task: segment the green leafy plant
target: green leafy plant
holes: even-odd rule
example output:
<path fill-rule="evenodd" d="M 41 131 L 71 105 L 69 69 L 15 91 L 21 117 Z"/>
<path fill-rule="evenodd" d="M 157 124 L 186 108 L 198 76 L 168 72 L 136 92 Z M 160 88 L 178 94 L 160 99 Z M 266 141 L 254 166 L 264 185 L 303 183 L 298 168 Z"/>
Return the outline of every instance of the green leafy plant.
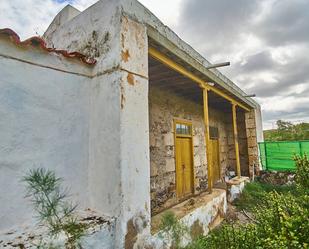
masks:
<path fill-rule="evenodd" d="M 168 211 L 163 214 L 161 221 L 160 228 L 160 236 L 164 238 L 164 234 L 168 236 L 168 238 L 172 243 L 172 248 L 178 249 L 181 248 L 181 240 L 183 237 L 188 235 L 188 231 L 189 231 L 188 227 L 186 226 L 180 221 L 178 219 L 174 213 L 170 211 Z"/>
<path fill-rule="evenodd" d="M 269 193 L 275 190 L 277 192 L 281 194 L 286 194 L 290 192 L 296 193 L 295 192 L 295 186 L 293 185 L 274 185 L 266 183 L 263 183 L 256 181 L 254 182 L 247 183 L 240 197 L 234 201 L 234 204 L 237 208 L 239 210 L 253 211 L 256 207 L 257 206 L 262 204 L 267 197 Z"/>
<path fill-rule="evenodd" d="M 215 229 L 215 230 L 211 232 L 209 236 L 205 237 L 202 236 L 186 247 L 186 249 L 220 249 L 235 248 L 248 249 L 254 249 L 258 248 L 258 241 L 255 236 L 258 236 L 257 231 L 255 225 L 249 224 L 240 226 L 236 226 L 232 224 L 226 224 L 228 223 L 222 225 L 219 229 Z"/>
<path fill-rule="evenodd" d="M 32 202 L 40 223 L 48 228 L 49 235 L 51 236 L 51 239 L 59 237 L 59 235 L 65 235 L 65 248 L 72 249 L 81 248 L 80 241 L 82 237 L 86 234 L 87 225 L 79 222 L 75 211 L 78 205 L 73 205 L 71 202 L 67 201 L 67 191 L 65 191 L 61 188 L 62 178 L 57 178 L 54 172 L 40 168 L 40 169 L 29 170 L 29 172 L 23 179 L 27 186 L 27 193 L 26 197 L 30 198 Z M 50 244 L 48 248 L 52 247 Z"/>
<path fill-rule="evenodd" d="M 297 185 L 298 189 L 299 187 L 301 192 L 302 191 L 308 193 L 309 193 L 309 160 L 307 154 L 304 154 L 304 156 L 295 155 L 294 159 L 296 166 L 296 172 L 295 181 Z"/>
<path fill-rule="evenodd" d="M 250 211 L 252 216 L 249 224 L 231 223 L 226 222 L 207 236 L 203 236 L 192 242 L 186 249 L 205 249 L 203 248 L 215 249 L 220 248 L 225 249 L 253 249 L 257 248 L 266 249 L 278 248 L 287 249 L 292 249 L 309 248 L 309 196 L 308 192 L 309 188 L 309 163 L 307 155 L 302 156 L 295 156 L 296 172 L 295 180 L 297 187 L 295 185 L 275 185 L 256 182 L 247 184 L 242 195 L 236 203 L 238 209 Z"/>
<path fill-rule="evenodd" d="M 223 225 L 218 229 L 211 232 L 208 236 L 199 238 L 198 240 L 193 242 L 187 249 L 200 249 L 204 248 L 215 249 L 219 248 L 226 249 L 249 249 L 262 248 L 269 249 L 276 248 L 289 249 L 308 248 L 309 244 L 309 214 L 308 203 L 309 199 L 307 195 L 295 196 L 290 193 L 280 194 L 275 191 L 266 194 L 266 197 L 262 204 L 253 209 L 254 217 L 251 224 L 237 224 L 227 223 Z"/>

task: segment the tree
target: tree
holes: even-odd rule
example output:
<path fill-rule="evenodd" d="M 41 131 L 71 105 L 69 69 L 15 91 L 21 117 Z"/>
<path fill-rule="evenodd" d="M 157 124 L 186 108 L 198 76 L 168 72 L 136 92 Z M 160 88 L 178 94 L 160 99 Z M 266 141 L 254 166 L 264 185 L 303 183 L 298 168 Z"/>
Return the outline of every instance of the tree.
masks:
<path fill-rule="evenodd" d="M 280 120 L 279 119 L 276 123 L 278 128 L 276 129 L 270 130 L 266 130 L 264 131 L 264 135 L 265 141 L 292 141 L 305 140 L 309 140 L 309 123 L 301 123 L 294 125 L 291 122 Z"/>

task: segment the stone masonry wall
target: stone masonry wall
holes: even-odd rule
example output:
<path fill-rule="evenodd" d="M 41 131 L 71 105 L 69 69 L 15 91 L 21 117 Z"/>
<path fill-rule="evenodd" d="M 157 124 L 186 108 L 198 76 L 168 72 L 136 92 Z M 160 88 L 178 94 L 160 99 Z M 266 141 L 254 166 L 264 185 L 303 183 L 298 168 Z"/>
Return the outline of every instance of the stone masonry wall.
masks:
<path fill-rule="evenodd" d="M 207 189 L 207 163 L 204 130 L 203 107 L 202 103 L 198 104 L 187 99 L 179 97 L 175 94 L 160 90 L 154 87 L 150 87 L 149 94 L 150 155 L 151 185 L 151 203 L 152 213 L 156 213 L 169 206 L 177 203 L 176 194 L 176 184 L 174 136 L 173 123 L 174 118 L 180 119 L 191 120 L 193 127 L 194 163 L 194 193 L 196 194 Z M 220 151 L 221 171 L 224 173 L 228 163 L 227 149 L 227 121 L 223 113 L 210 109 L 209 111 L 210 121 L 210 125 L 218 127 L 220 136 L 219 142 L 220 146 Z"/>
<path fill-rule="evenodd" d="M 232 126 L 231 119 L 230 121 L 227 114 L 226 116 L 226 113 L 221 112 L 212 108 L 209 108 L 209 125 L 215 127 L 217 127 L 219 132 L 219 147 L 220 152 L 219 157 L 220 163 L 221 175 L 223 178 L 225 174 L 230 162 L 228 157 L 229 153 L 229 148 L 228 143 L 230 134 L 232 134 L 232 129 L 229 128 Z"/>
<path fill-rule="evenodd" d="M 255 167 L 257 172 L 254 173 L 259 173 L 259 169 L 258 164 L 259 164 L 258 151 L 258 147 L 256 133 L 257 135 L 256 129 L 255 110 L 251 110 L 251 111 L 246 113 L 245 116 L 246 131 L 247 137 L 248 154 L 249 168 L 249 174 L 251 178 L 253 175 L 254 165 Z"/>
<path fill-rule="evenodd" d="M 241 170 L 241 175 L 244 176 L 249 176 L 248 161 L 248 151 L 247 136 L 246 132 L 245 113 L 242 111 L 238 111 L 237 114 L 237 127 L 238 137 L 239 151 Z M 228 160 L 229 170 L 235 171 L 235 175 L 236 173 L 236 158 L 234 140 L 233 128 L 232 123 L 228 128 Z M 232 122 L 232 113 L 230 113 L 227 115 L 229 121 Z"/>
<path fill-rule="evenodd" d="M 248 164 L 249 166 L 248 155 L 248 147 L 246 129 L 245 116 L 245 112 L 242 111 L 237 113 L 237 122 L 238 134 L 239 152 L 240 156 L 241 174 L 243 176 L 249 176 L 249 169 Z"/>

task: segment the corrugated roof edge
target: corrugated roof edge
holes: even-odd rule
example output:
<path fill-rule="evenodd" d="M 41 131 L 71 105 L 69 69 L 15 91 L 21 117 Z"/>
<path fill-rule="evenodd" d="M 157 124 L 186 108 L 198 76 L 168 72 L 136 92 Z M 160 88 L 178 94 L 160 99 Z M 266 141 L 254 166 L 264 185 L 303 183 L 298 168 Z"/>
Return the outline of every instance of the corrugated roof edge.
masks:
<path fill-rule="evenodd" d="M 39 47 L 49 53 L 54 53 L 59 54 L 67 58 L 76 58 L 80 60 L 82 62 L 88 65 L 93 65 L 97 62 L 94 58 L 90 58 L 78 52 L 69 52 L 65 50 L 59 50 L 54 48 L 50 48 L 46 47 L 46 43 L 41 37 L 35 36 L 34 36 L 23 41 L 21 41 L 19 35 L 18 37 L 17 33 L 12 30 L 8 28 L 3 28 L 5 29 L 0 29 L 0 35 L 3 35 L 9 37 L 9 38 L 12 42 L 18 46 L 25 46 L 23 47 L 30 46 Z"/>

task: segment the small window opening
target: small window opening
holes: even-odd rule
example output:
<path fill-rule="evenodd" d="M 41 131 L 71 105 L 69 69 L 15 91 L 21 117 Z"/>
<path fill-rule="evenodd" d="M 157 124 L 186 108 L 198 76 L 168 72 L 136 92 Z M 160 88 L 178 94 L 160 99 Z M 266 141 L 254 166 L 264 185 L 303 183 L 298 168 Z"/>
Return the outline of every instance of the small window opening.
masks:
<path fill-rule="evenodd" d="M 176 134 L 181 135 L 191 135 L 192 133 L 192 129 L 191 125 L 180 123 L 176 123 Z"/>
<path fill-rule="evenodd" d="M 219 128 L 210 126 L 209 129 L 209 130 L 210 139 L 218 139 L 219 134 L 218 133 L 218 129 Z"/>

